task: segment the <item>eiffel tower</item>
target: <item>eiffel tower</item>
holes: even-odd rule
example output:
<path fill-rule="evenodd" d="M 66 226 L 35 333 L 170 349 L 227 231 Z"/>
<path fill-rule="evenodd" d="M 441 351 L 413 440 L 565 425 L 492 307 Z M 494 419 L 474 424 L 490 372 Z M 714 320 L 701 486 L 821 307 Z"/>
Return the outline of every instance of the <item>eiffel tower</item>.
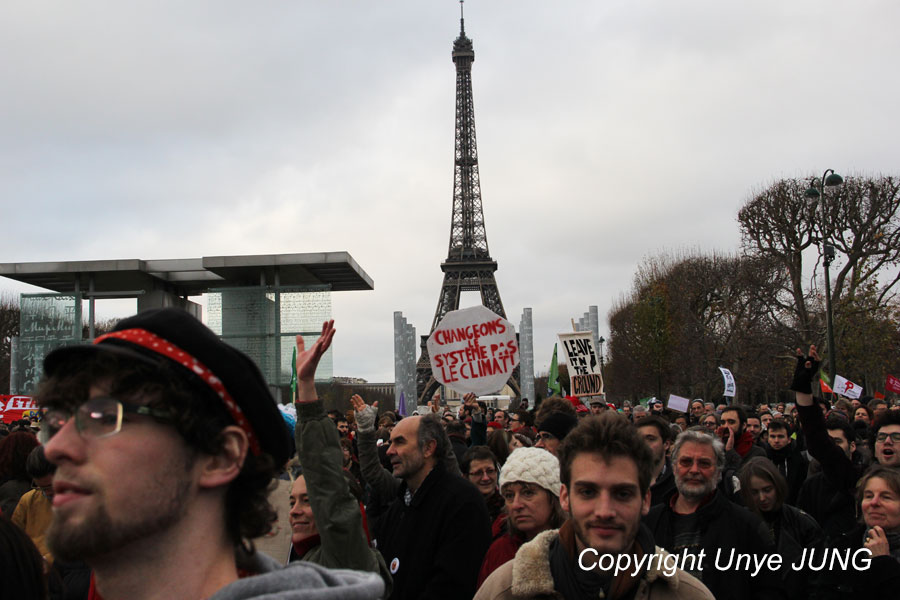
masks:
<path fill-rule="evenodd" d="M 448 256 L 441 264 L 444 279 L 434 319 L 429 332 L 433 332 L 447 312 L 459 309 L 461 291 L 479 291 L 483 305 L 502 317 L 506 317 L 494 275 L 498 267 L 497 262 L 491 258 L 488 248 L 482 205 L 479 177 L 471 74 L 474 52 L 472 40 L 465 36 L 463 17 L 461 13 L 459 37 L 453 43 L 452 60 L 456 66 L 455 163 L 454 175 L 453 208 Z M 421 356 L 417 363 L 417 393 L 420 405 L 428 402 L 440 384 L 432 375 L 426 343 L 429 336 L 421 336 Z M 509 381 L 516 395 L 520 395 L 517 367 Z"/>

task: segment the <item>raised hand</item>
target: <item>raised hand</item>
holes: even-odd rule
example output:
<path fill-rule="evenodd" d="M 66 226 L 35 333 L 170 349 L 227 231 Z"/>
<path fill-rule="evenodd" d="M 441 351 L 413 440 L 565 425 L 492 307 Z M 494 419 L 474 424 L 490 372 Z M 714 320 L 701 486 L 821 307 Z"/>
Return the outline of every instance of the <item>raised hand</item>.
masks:
<path fill-rule="evenodd" d="M 330 346 L 335 333 L 334 320 L 324 321 L 320 336 L 312 346 L 307 351 L 302 335 L 296 335 L 296 344 L 297 354 L 295 366 L 297 374 L 298 386 L 296 402 L 311 402 L 316 400 L 315 381 L 315 374 L 319 361 Z"/>
<path fill-rule="evenodd" d="M 808 356 L 804 356 L 800 348 L 796 349 L 797 362 L 793 378 L 790 389 L 801 394 L 812 394 L 812 381 L 816 376 L 819 368 L 820 360 L 815 345 L 810 345 Z"/>
<path fill-rule="evenodd" d="M 374 431 L 376 416 L 377 418 L 377 409 L 378 401 L 374 402 L 372 406 L 368 406 L 359 394 L 355 394 L 349 399 L 356 414 L 357 425 L 359 431 Z"/>

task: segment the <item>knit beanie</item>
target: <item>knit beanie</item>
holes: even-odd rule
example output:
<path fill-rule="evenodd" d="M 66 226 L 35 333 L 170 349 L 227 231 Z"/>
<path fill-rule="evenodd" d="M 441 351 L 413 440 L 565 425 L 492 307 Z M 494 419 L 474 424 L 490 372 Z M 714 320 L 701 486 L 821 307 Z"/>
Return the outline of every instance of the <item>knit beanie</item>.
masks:
<path fill-rule="evenodd" d="M 560 478 L 559 461 L 554 455 L 544 449 L 523 447 L 515 449 L 508 457 L 501 470 L 499 481 L 501 491 L 505 484 L 516 482 L 532 483 L 547 490 L 558 497 L 561 485 Z"/>
<path fill-rule="evenodd" d="M 565 438 L 568 433 L 577 425 L 577 418 L 570 414 L 558 411 L 552 412 L 539 423 L 537 427 L 539 432 L 544 431 L 548 432 L 561 441 Z"/>

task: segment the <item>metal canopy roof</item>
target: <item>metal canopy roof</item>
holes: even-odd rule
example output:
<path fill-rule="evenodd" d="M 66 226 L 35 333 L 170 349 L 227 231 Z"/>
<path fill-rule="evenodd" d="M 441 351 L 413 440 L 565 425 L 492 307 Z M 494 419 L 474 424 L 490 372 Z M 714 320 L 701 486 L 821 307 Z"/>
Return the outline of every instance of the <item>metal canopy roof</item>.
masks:
<path fill-rule="evenodd" d="M 164 290 L 180 296 L 195 296 L 215 288 L 228 287 L 259 286 L 263 280 L 268 285 L 274 285 L 277 280 L 280 286 L 331 285 L 332 291 L 374 290 L 374 282 L 347 252 L 316 253 L 234 256 L 218 256 L 182 259 L 144 260 L 139 259 L 18 263 L 0 263 L 0 276 L 62 293 L 72 293 L 77 289 L 87 295 L 92 281 L 94 293 L 107 297 L 129 297 L 155 290 Z"/>

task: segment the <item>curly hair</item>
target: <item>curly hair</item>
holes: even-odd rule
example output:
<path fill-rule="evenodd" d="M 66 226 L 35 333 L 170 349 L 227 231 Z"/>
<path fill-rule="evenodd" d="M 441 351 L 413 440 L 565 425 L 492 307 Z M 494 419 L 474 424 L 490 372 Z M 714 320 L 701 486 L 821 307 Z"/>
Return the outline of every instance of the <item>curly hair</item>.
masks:
<path fill-rule="evenodd" d="M 557 396 L 552 396 L 543 400 L 534 417 L 534 423 L 539 427 L 543 420 L 552 412 L 563 412 L 569 414 L 574 417 L 576 413 L 575 409 L 571 402 L 565 398 Z"/>
<path fill-rule="evenodd" d="M 11 479 L 27 481 L 31 479 L 26 470 L 26 462 L 32 450 L 40 445 L 35 435 L 25 431 L 14 431 L 0 442 L 0 479 Z"/>
<path fill-rule="evenodd" d="M 642 495 L 646 493 L 649 488 L 655 460 L 650 449 L 635 427 L 622 415 L 608 411 L 599 415 L 585 418 L 566 436 L 559 449 L 560 473 L 561 482 L 569 487 L 571 483 L 571 467 L 577 455 L 583 453 L 592 453 L 600 455 L 604 460 L 608 461 L 614 458 L 625 457 L 634 461 L 637 467 L 639 488 Z"/>
<path fill-rule="evenodd" d="M 74 356 L 58 367 L 53 376 L 41 382 L 37 396 L 39 406 L 71 413 L 87 399 L 92 385 L 107 386 L 110 395 L 121 400 L 172 412 L 178 417 L 172 421 L 156 419 L 175 428 L 194 454 L 216 455 L 223 451 L 222 429 L 234 423 L 221 400 L 198 378 L 173 362 L 161 359 L 152 364 L 113 352 L 98 352 L 88 356 Z M 229 536 L 235 544 L 245 541 L 253 548 L 249 540 L 267 534 L 278 516 L 268 501 L 269 489 L 274 486 L 278 467 L 267 452 L 256 456 L 249 452 L 239 474 L 228 486 L 225 497 L 225 525 Z"/>

